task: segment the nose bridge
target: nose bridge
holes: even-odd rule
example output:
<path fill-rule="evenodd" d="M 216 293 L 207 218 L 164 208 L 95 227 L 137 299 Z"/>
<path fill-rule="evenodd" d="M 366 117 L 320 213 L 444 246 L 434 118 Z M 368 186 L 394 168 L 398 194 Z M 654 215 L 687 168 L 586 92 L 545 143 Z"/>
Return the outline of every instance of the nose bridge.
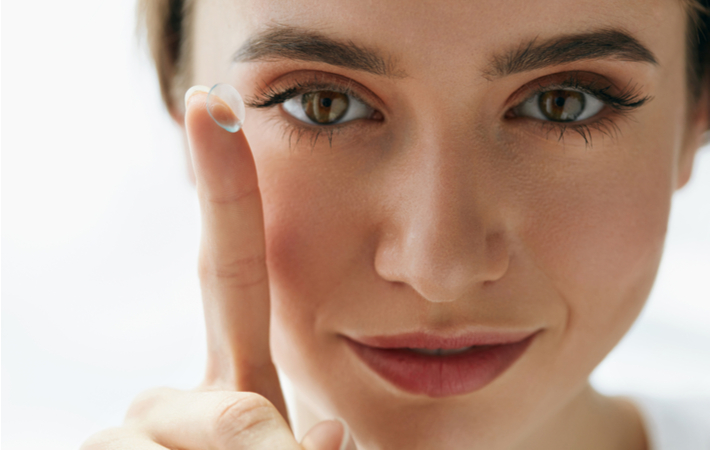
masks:
<path fill-rule="evenodd" d="M 375 267 L 384 278 L 409 284 L 427 300 L 435 302 L 453 301 L 463 297 L 478 285 L 500 278 L 507 271 L 508 259 L 500 220 L 488 199 L 494 188 L 489 177 L 485 176 L 485 155 L 476 152 L 476 143 L 448 132 L 442 127 L 428 127 L 400 153 L 402 159 L 395 170 L 400 172 L 390 189 L 397 194 L 392 197 L 394 203 L 388 209 L 391 215 L 387 220 L 389 231 L 380 243 Z"/>

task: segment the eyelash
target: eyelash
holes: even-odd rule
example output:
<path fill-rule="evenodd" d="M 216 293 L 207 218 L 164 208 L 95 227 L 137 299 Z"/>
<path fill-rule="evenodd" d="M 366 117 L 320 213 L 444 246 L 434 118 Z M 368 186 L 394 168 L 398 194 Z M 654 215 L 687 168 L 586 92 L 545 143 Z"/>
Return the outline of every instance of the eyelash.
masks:
<path fill-rule="evenodd" d="M 335 82 L 313 73 L 308 79 L 293 82 L 287 87 L 279 89 L 270 86 L 260 89 L 252 99 L 245 99 L 245 106 L 255 108 L 269 108 L 279 105 L 296 96 L 321 90 L 334 91 L 351 96 L 368 105 L 372 103 L 365 100 L 351 88 L 351 83 Z M 304 124 L 296 125 L 285 121 L 284 135 L 288 133 L 289 146 L 291 149 L 292 137 L 296 133 L 296 145 L 304 135 L 310 138 L 312 148 L 314 148 L 319 137 L 324 134 L 328 138 L 329 144 L 332 148 L 333 136 L 347 126 L 348 122 L 343 124 L 325 125 L 312 125 Z"/>
<path fill-rule="evenodd" d="M 612 109 L 606 116 L 598 117 L 602 112 L 596 114 L 592 123 L 537 121 L 548 139 L 551 133 L 556 132 L 558 141 L 562 141 L 568 130 L 580 134 L 588 146 L 592 142 L 592 130 L 596 130 L 606 136 L 617 137 L 620 130 L 614 117 L 622 118 L 651 100 L 652 96 L 642 96 L 637 86 L 633 86 L 629 83 L 618 95 L 610 94 L 611 85 L 598 80 L 588 81 L 577 72 L 571 72 L 561 81 L 551 82 L 537 81 L 520 89 L 527 91 L 523 100 L 519 102 L 506 113 L 507 118 L 517 118 L 517 116 L 509 116 L 510 111 L 522 103 L 543 93 L 558 89 L 575 90 L 594 96 L 605 104 L 605 109 Z M 253 108 L 270 108 L 299 95 L 322 90 L 334 91 L 351 96 L 364 103 L 370 104 L 351 88 L 352 83 L 335 83 L 318 76 L 313 76 L 309 79 L 293 82 L 287 87 L 279 89 L 270 86 L 260 89 L 254 97 L 246 101 L 246 105 Z M 340 132 L 348 123 L 332 125 L 297 125 L 286 122 L 285 133 L 289 133 L 289 148 L 294 134 L 297 133 L 296 145 L 304 135 L 309 136 L 313 148 L 321 135 L 325 133 L 331 147 L 334 134 Z"/>
<path fill-rule="evenodd" d="M 604 103 L 605 108 L 590 119 L 594 121 L 587 123 L 543 121 L 537 121 L 542 129 L 546 134 L 547 139 L 552 132 L 559 133 L 557 138 L 558 142 L 563 139 L 567 131 L 577 132 L 584 140 L 586 145 L 590 145 L 592 141 L 592 130 L 596 130 L 604 135 L 614 138 L 618 137 L 620 129 L 615 118 L 626 118 L 630 112 L 639 108 L 651 100 L 652 96 L 642 96 L 639 87 L 630 83 L 618 94 L 609 94 L 612 85 L 598 79 L 590 81 L 586 80 L 589 76 L 584 76 L 579 72 L 569 72 L 562 81 L 554 82 L 535 81 L 532 85 L 538 86 L 531 91 L 531 85 L 522 88 L 528 91 L 523 100 L 514 106 L 511 110 L 527 100 L 544 93 L 555 90 L 570 89 L 592 95 Z M 607 114 L 603 116 L 605 109 L 610 109 Z M 544 77 L 548 79 L 552 77 Z"/>

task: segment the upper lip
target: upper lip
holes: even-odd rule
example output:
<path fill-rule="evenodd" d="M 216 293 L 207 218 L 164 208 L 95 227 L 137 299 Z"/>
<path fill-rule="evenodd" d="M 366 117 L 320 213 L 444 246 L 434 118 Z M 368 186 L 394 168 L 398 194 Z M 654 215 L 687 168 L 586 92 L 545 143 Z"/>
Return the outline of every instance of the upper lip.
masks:
<path fill-rule="evenodd" d="M 441 335 L 425 332 L 415 332 L 393 335 L 366 336 L 348 337 L 352 340 L 363 345 L 375 348 L 409 348 L 432 349 L 456 349 L 474 346 L 486 346 L 512 344 L 523 341 L 540 330 L 510 331 L 495 331 L 476 331 L 453 335 Z"/>

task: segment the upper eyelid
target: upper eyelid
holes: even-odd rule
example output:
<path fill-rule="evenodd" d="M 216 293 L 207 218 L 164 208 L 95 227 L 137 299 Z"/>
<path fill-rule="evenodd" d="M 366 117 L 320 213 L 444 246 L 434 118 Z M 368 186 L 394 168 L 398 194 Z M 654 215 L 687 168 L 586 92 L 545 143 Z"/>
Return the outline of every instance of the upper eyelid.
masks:
<path fill-rule="evenodd" d="M 590 85 L 583 82 L 572 85 L 572 83 L 558 82 L 551 82 L 551 83 L 528 90 L 522 102 L 516 103 L 519 104 L 537 95 L 555 90 L 570 90 L 589 94 L 606 103 L 599 95 L 601 89 L 607 90 L 612 87 L 611 83 L 603 88 L 595 89 Z"/>
<path fill-rule="evenodd" d="M 536 95 L 543 93 L 549 92 L 555 90 L 569 90 L 573 91 L 582 92 L 591 95 L 596 96 L 595 92 L 592 89 L 586 88 L 583 86 L 569 86 L 562 84 L 552 83 L 542 88 L 532 90 L 526 97 L 526 100 Z"/>
<path fill-rule="evenodd" d="M 606 77 L 592 72 L 573 71 L 553 74 L 539 78 L 522 86 L 511 95 L 506 103 L 510 106 L 504 110 L 510 111 L 539 94 L 558 89 L 574 90 L 591 95 L 605 104 L 605 108 L 611 108 L 617 110 L 633 110 L 652 100 L 653 96 L 644 94 L 638 84 L 632 84 L 630 80 L 623 89 Z"/>
<path fill-rule="evenodd" d="M 325 86 L 306 87 L 301 92 L 297 92 L 288 99 L 290 99 L 309 93 L 327 90 L 353 96 L 357 100 L 365 104 L 370 107 L 374 107 L 370 104 L 371 102 L 367 100 L 362 98 L 357 92 L 349 88 L 344 89 L 336 85 L 323 85 Z"/>
<path fill-rule="evenodd" d="M 351 95 L 360 101 L 384 114 L 389 113 L 388 109 L 382 100 L 372 91 L 360 83 L 350 78 L 338 74 L 316 71 L 296 71 L 280 77 L 270 86 L 259 88 L 258 94 L 247 101 L 247 106 L 258 106 L 254 104 L 268 97 L 268 93 L 281 92 L 287 90 L 295 85 L 302 84 L 303 88 L 298 90 L 288 97 L 289 99 L 305 93 L 328 89 L 344 93 Z M 303 79 L 296 78 L 299 72 L 309 72 Z M 283 77 L 288 77 L 286 81 L 279 82 Z M 279 84 L 285 85 L 286 87 L 279 87 Z M 294 78 L 290 81 L 288 78 Z"/>
<path fill-rule="evenodd" d="M 505 103 L 504 114 L 520 105 L 534 96 L 547 91 L 558 89 L 564 89 L 577 90 L 593 96 L 605 104 L 605 108 L 624 109 L 633 109 L 652 99 L 652 96 L 645 96 L 637 89 L 628 89 L 629 85 L 618 95 L 609 95 L 599 96 L 600 92 L 612 89 L 616 91 L 621 90 L 616 84 L 604 76 L 589 72 L 574 71 L 551 74 L 538 78 L 519 87 L 508 99 Z M 287 99 L 292 98 L 305 93 L 328 89 L 346 93 L 353 96 L 370 107 L 378 111 L 386 118 L 391 113 L 379 97 L 366 87 L 351 78 L 341 75 L 327 72 L 315 71 L 295 71 L 280 77 L 270 86 L 259 88 L 259 94 L 251 99 L 252 105 L 247 102 L 247 106 L 259 106 L 252 103 L 269 98 L 268 93 L 283 93 L 291 88 L 274 88 L 273 84 L 279 85 L 279 80 L 286 78 L 283 84 L 293 87 L 302 84 L 302 88 L 292 93 Z M 308 72 L 304 78 L 296 78 L 300 72 Z M 626 104 L 614 101 L 618 98 L 626 99 Z M 635 105 L 630 105 L 632 100 L 638 100 Z"/>
<path fill-rule="evenodd" d="M 563 81 L 551 81 L 547 83 L 537 80 L 535 80 L 522 86 L 512 94 L 509 100 L 511 109 L 518 106 L 536 95 L 554 90 L 576 90 L 597 97 L 597 92 L 587 85 L 572 85 L 572 83 Z M 599 99 L 603 101 L 600 97 Z"/>
<path fill-rule="evenodd" d="M 523 104 L 544 93 L 556 90 L 569 90 L 584 93 L 592 96 L 603 103 L 604 103 L 604 108 L 614 107 L 614 105 L 600 97 L 590 89 L 586 88 L 586 89 L 582 86 L 578 86 L 572 87 L 553 83 L 543 88 L 534 89 L 526 94 L 521 101 L 516 101 L 510 108 L 506 109 L 506 114 L 510 109 L 515 109 L 522 106 Z"/>

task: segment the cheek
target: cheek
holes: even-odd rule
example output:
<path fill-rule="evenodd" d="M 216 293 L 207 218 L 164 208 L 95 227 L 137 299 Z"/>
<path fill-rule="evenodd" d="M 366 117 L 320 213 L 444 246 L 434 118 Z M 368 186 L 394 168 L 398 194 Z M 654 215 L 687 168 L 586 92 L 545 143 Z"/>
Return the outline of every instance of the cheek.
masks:
<path fill-rule="evenodd" d="M 313 355 L 307 350 L 315 345 L 313 331 L 322 297 L 315 295 L 306 295 L 313 289 L 318 289 L 317 285 L 327 283 L 327 272 L 314 277 L 313 272 L 317 272 L 315 265 L 319 263 L 318 255 L 323 249 L 317 242 L 310 246 L 305 243 L 313 238 L 313 230 L 308 230 L 309 221 L 314 221 L 308 202 L 304 203 L 305 190 L 300 187 L 292 189 L 281 189 L 274 187 L 263 194 L 266 232 L 267 256 L 271 294 L 271 346 L 274 359 L 278 366 L 285 370 L 291 379 L 302 378 L 296 374 L 309 371 L 305 361 L 312 361 Z"/>
<path fill-rule="evenodd" d="M 670 187 L 664 183 L 655 183 L 652 179 L 641 188 L 632 181 L 612 180 L 602 186 L 582 181 L 572 186 L 568 185 L 538 203 L 545 214 L 534 214 L 530 219 L 527 232 L 528 242 L 537 249 L 531 251 L 541 265 L 550 269 L 546 271 L 556 284 L 567 284 L 571 286 L 589 286 L 584 290 L 592 293 L 606 287 L 617 287 L 632 282 L 642 272 L 647 272 L 650 266 L 654 266 L 662 248 L 665 233 L 670 202 Z"/>
<path fill-rule="evenodd" d="M 566 171 L 567 175 L 552 181 L 526 199 L 534 208 L 528 208 L 519 235 L 529 257 L 558 293 L 568 310 L 567 322 L 564 327 L 565 337 L 562 355 L 576 359 L 583 358 L 589 363 L 589 371 L 616 344 L 637 317 L 651 289 L 661 257 L 666 230 L 672 192 L 672 153 L 665 148 L 649 146 L 632 152 L 626 149 L 628 157 L 609 159 L 613 164 L 585 165 L 583 169 Z"/>
<path fill-rule="evenodd" d="M 343 177 L 331 181 L 307 159 L 295 156 L 259 161 L 259 174 L 264 206 L 267 258 L 271 290 L 272 346 L 275 362 L 283 368 L 293 381 L 312 378 L 312 367 L 329 367 L 328 361 L 319 361 L 328 355 L 329 345 L 335 345 L 334 337 L 325 330 L 332 312 L 343 309 L 342 285 L 350 279 L 359 278 L 367 266 L 357 255 L 363 255 L 362 218 L 348 205 L 352 204 L 352 193 L 341 187 L 348 184 Z M 349 294 L 358 295 L 350 289 Z"/>

